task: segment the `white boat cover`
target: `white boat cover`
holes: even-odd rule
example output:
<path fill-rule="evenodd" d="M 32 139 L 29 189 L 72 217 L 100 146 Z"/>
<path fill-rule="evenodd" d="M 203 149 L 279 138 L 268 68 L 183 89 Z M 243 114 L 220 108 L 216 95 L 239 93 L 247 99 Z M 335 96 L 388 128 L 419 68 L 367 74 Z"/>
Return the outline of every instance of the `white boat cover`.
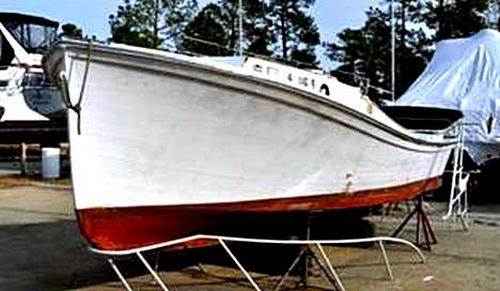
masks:
<path fill-rule="evenodd" d="M 486 29 L 468 38 L 444 40 L 438 43 L 434 57 L 426 69 L 401 98 L 397 100 L 396 105 L 415 106 L 427 106 L 462 110 L 464 116 L 464 133 L 465 147 L 471 157 L 477 164 L 481 164 L 490 159 L 500 157 L 500 95 L 500 32 L 494 30 Z"/>

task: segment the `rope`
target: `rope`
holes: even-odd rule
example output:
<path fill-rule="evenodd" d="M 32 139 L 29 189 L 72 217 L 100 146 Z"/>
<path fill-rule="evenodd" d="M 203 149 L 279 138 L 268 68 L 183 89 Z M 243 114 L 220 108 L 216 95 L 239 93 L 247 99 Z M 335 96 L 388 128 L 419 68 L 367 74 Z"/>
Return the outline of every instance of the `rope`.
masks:
<path fill-rule="evenodd" d="M 184 34 L 184 37 L 187 39 L 197 42 L 214 46 L 218 48 L 221 48 L 227 51 L 234 52 L 236 52 L 237 51 L 233 48 L 228 47 L 230 46 L 223 46 L 219 44 L 214 42 L 201 39 Z"/>
<path fill-rule="evenodd" d="M 81 133 L 81 105 L 84 95 L 86 85 L 88 77 L 91 60 L 91 55 L 93 47 L 93 41 L 90 39 L 87 54 L 86 64 L 84 73 L 80 92 L 78 100 L 76 104 L 73 104 L 71 100 L 70 95 L 67 77 L 64 71 L 60 73 L 59 78 L 62 84 L 62 96 L 63 102 L 68 109 L 71 110 L 77 114 L 77 131 L 79 136 Z"/>
<path fill-rule="evenodd" d="M 77 131 L 80 136 L 81 133 L 81 105 L 83 98 L 87 81 L 88 77 L 91 60 L 91 55 L 93 47 L 93 41 L 91 40 L 90 39 L 88 47 L 86 64 L 83 78 L 80 93 L 79 98 L 76 104 L 71 108 L 77 115 Z"/>
<path fill-rule="evenodd" d="M 65 71 L 61 71 L 59 75 L 59 79 L 61 83 L 61 93 L 63 102 L 68 109 L 72 109 L 72 107 L 69 95 L 68 80 Z"/>

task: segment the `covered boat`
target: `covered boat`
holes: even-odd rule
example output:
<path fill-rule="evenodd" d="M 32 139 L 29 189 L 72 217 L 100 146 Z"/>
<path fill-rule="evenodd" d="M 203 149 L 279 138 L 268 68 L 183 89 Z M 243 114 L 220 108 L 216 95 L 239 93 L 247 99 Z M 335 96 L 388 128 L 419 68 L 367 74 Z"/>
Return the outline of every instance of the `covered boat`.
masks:
<path fill-rule="evenodd" d="M 463 112 L 464 134 L 465 149 L 476 164 L 483 164 L 488 160 L 500 158 L 500 124 L 498 120 L 500 116 L 500 32 L 489 29 L 485 29 L 470 37 L 444 40 L 437 44 L 436 51 L 432 60 L 422 74 L 402 96 L 396 101 L 396 106 L 412 107 L 421 106 L 459 110 Z"/>
<path fill-rule="evenodd" d="M 83 234 L 93 247 L 104 250 L 125 250 L 154 244 L 206 232 L 211 227 L 229 222 L 238 215 L 301 213 L 363 207 L 411 198 L 439 187 L 444 168 L 456 140 L 446 134 L 446 129 L 427 131 L 412 130 L 402 127 L 381 110 L 357 89 L 338 82 L 335 78 L 255 58 L 224 59 L 195 57 L 117 44 L 102 44 L 65 40 L 44 60 L 45 69 L 62 88 L 68 107 L 68 121 L 71 149 L 72 178 L 77 216 Z"/>

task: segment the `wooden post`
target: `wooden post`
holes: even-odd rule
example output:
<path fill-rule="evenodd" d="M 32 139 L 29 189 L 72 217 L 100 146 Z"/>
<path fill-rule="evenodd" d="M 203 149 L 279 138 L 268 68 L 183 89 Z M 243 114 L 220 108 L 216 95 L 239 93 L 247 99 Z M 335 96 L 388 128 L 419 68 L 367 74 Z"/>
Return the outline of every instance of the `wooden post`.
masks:
<path fill-rule="evenodd" d="M 27 174 L 27 146 L 25 143 L 21 143 L 20 164 L 20 171 L 22 176 L 28 175 Z"/>

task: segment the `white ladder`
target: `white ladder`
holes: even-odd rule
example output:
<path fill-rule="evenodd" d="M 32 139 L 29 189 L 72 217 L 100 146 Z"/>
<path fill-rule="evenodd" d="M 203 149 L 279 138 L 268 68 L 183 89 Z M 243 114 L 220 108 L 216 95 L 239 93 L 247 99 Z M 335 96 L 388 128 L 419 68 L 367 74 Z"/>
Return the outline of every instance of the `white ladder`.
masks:
<path fill-rule="evenodd" d="M 470 174 L 464 171 L 463 164 L 464 150 L 463 125 L 458 125 L 458 141 L 454 151 L 452 183 L 448 207 L 448 212 L 443 217 L 444 221 L 452 218 L 454 222 L 458 216 L 460 220 L 465 231 L 469 228 L 468 219 L 468 196 L 467 185 L 469 180 Z"/>

